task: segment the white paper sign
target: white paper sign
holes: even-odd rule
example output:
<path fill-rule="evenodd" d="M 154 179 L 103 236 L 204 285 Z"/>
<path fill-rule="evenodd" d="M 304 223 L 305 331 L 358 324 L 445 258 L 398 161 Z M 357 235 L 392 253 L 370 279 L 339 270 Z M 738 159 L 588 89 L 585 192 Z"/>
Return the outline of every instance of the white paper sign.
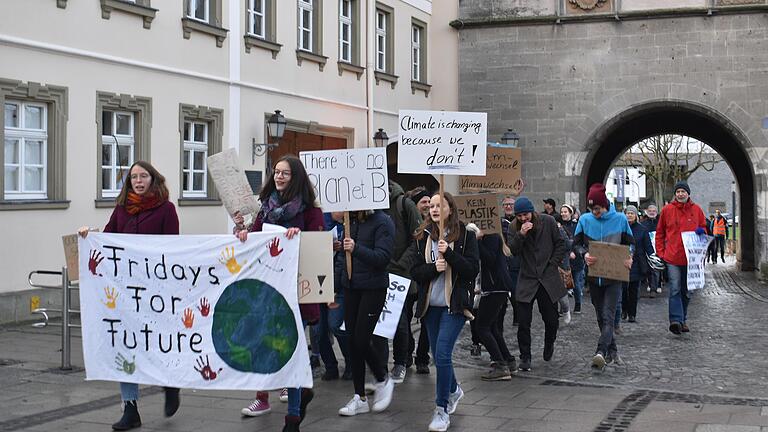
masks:
<path fill-rule="evenodd" d="M 399 115 L 398 173 L 424 174 L 475 175 L 484 176 L 486 172 L 487 113 L 465 112 L 400 110 Z"/>
<path fill-rule="evenodd" d="M 321 206 L 324 212 L 384 209 L 389 208 L 389 196 L 386 151 L 385 147 L 356 149 L 332 150 L 301 152 L 299 156 L 307 172 Z"/>
<path fill-rule="evenodd" d="M 409 289 L 411 281 L 409 279 L 393 274 L 389 274 L 390 284 L 387 290 L 387 297 L 373 334 L 389 339 L 393 339 L 402 313 L 403 308 Z"/>
<path fill-rule="evenodd" d="M 302 322 L 299 311 L 296 287 L 300 237 L 289 240 L 282 235 L 267 233 L 252 233 L 244 243 L 229 235 L 184 236 L 107 234 L 91 233 L 87 238 L 79 240 L 80 292 L 84 359 L 87 379 L 115 381 L 186 388 L 244 390 L 263 390 L 287 387 L 312 387 L 312 379 Z"/>
<path fill-rule="evenodd" d="M 681 233 L 683 244 L 688 262 L 687 269 L 687 290 L 691 291 L 704 288 L 705 282 L 704 262 L 706 258 L 706 253 L 710 242 L 712 241 L 713 237 L 706 235 L 699 235 L 692 231 Z"/>

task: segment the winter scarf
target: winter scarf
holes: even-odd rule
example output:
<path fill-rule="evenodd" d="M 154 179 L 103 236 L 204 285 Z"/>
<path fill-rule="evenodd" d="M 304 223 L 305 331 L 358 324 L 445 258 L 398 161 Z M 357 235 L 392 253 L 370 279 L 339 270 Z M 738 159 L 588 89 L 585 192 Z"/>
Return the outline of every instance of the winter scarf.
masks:
<path fill-rule="evenodd" d="M 128 191 L 125 207 L 126 211 L 132 216 L 144 211 L 157 207 L 163 203 L 157 195 L 148 193 L 140 195 L 132 191 Z"/>
<path fill-rule="evenodd" d="M 273 191 L 266 203 L 265 202 L 259 212 L 259 216 L 263 222 L 272 224 L 281 225 L 290 221 L 298 214 L 305 209 L 305 205 L 298 195 L 282 205 L 278 191 Z"/>

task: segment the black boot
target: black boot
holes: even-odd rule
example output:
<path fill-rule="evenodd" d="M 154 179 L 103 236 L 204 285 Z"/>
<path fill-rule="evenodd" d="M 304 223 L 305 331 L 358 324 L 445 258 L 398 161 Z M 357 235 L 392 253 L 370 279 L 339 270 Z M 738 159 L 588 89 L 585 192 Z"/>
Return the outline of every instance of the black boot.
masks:
<path fill-rule="evenodd" d="M 282 432 L 300 432 L 299 425 L 301 421 L 301 417 L 291 416 L 289 415 L 285 417 L 285 424 Z"/>
<path fill-rule="evenodd" d="M 164 411 L 165 417 L 170 417 L 174 415 L 177 411 L 179 407 L 180 403 L 180 389 L 176 388 L 165 387 L 165 404 Z"/>
<path fill-rule="evenodd" d="M 141 426 L 141 420 L 137 408 L 137 401 L 125 401 L 123 415 L 120 420 L 112 425 L 112 429 L 118 431 L 124 431 L 139 427 Z"/>

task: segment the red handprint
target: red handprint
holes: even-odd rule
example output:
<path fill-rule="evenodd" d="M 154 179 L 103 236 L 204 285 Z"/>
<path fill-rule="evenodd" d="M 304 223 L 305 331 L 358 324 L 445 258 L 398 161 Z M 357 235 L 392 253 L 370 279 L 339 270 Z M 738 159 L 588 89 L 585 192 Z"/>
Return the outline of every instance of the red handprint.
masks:
<path fill-rule="evenodd" d="M 270 243 L 267 247 L 268 247 L 271 256 L 274 257 L 278 256 L 279 254 L 283 252 L 283 251 L 284 250 L 279 248 L 279 243 L 280 241 L 278 237 L 275 237 Z"/>
<path fill-rule="evenodd" d="M 207 298 L 203 297 L 200 301 L 200 305 L 197 307 L 203 317 L 207 317 L 209 315 L 210 309 L 210 305 L 207 300 Z"/>
<path fill-rule="evenodd" d="M 102 274 L 96 272 L 97 266 L 103 261 L 104 257 L 102 257 L 100 252 L 96 250 L 91 250 L 88 266 L 89 270 L 93 275 L 102 276 Z"/>
<path fill-rule="evenodd" d="M 219 368 L 217 372 L 213 371 L 210 366 L 208 355 L 206 355 L 204 362 L 202 356 L 201 356 L 196 360 L 197 366 L 194 366 L 194 370 L 200 373 L 203 379 L 207 381 L 211 380 L 215 380 L 223 368 Z"/>
<path fill-rule="evenodd" d="M 192 328 L 194 321 L 194 314 L 192 309 L 188 308 L 187 307 L 184 311 L 182 319 L 185 328 Z"/>

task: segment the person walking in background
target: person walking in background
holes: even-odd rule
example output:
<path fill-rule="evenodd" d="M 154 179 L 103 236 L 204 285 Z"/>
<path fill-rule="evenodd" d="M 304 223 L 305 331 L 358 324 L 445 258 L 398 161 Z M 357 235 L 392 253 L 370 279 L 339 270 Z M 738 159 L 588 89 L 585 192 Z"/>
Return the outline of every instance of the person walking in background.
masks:
<path fill-rule="evenodd" d="M 705 263 L 710 263 L 716 264 L 717 258 L 716 247 L 716 243 L 717 242 L 713 241 L 708 245 Z M 715 215 L 710 213 L 707 223 L 706 231 L 707 235 L 714 236 L 713 231 L 714 227 Z"/>
<path fill-rule="evenodd" d="M 568 252 L 572 277 L 574 286 L 573 291 L 574 299 L 575 303 L 573 312 L 576 314 L 581 314 L 584 287 L 585 269 L 585 264 L 582 255 L 577 250 L 571 241 L 571 248 Z M 562 226 L 567 233 L 569 238 L 573 239 L 577 224 L 577 220 L 573 219 L 574 211 L 573 207 L 567 204 L 562 204 L 560 211 L 562 221 Z"/>
<path fill-rule="evenodd" d="M 637 311 L 637 307 L 639 296 L 639 285 L 644 277 L 645 278 L 650 270 L 647 257 L 653 253 L 653 250 L 648 232 L 644 226 L 638 222 L 637 209 L 634 205 L 628 205 L 625 210 L 625 214 L 631 228 L 634 240 L 634 250 L 632 266 L 630 270 L 630 282 L 623 282 L 622 293 L 622 312 L 627 316 L 621 315 L 631 323 L 636 322 Z"/>
<path fill-rule="evenodd" d="M 543 213 L 554 218 L 557 223 L 562 223 L 560 215 L 556 210 L 556 201 L 552 198 L 548 198 L 543 200 L 544 205 L 544 209 Z"/>
<path fill-rule="evenodd" d="M 669 331 L 677 335 L 690 331 L 687 322 L 687 316 L 690 294 L 687 289 L 687 269 L 688 261 L 682 239 L 682 233 L 693 231 L 700 235 L 706 234 L 706 218 L 700 207 L 690 199 L 690 188 L 686 181 L 680 181 L 674 187 L 675 196 L 674 201 L 666 205 L 660 215 L 655 238 L 657 255 L 665 262 L 669 277 Z"/>
<path fill-rule="evenodd" d="M 646 218 L 642 223 L 649 233 L 649 236 L 655 235 L 658 221 L 658 207 L 652 204 L 647 207 L 645 212 Z M 662 293 L 661 282 L 663 271 L 651 269 L 648 275 L 646 288 L 648 293 Z"/>
<path fill-rule="evenodd" d="M 108 233 L 179 235 L 179 220 L 173 203 L 169 201 L 169 192 L 165 184 L 165 179 L 149 162 L 137 161 L 131 166 L 127 180 L 123 184 L 120 192 L 115 201 L 116 205 L 104 230 Z M 138 410 L 139 388 L 137 383 L 120 383 L 121 397 L 124 407 L 123 415 L 120 420 L 112 425 L 112 430 L 123 431 L 141 427 L 141 419 Z M 165 399 L 164 413 L 166 417 L 173 416 L 179 408 L 180 400 L 178 388 L 164 387 Z M 81 237 L 86 238 L 90 227 L 82 227 L 77 231 Z"/>
<path fill-rule="evenodd" d="M 512 284 L 512 294 L 509 300 L 512 307 L 513 319 L 513 325 L 518 326 L 518 317 L 516 312 L 517 302 L 514 294 L 518 282 L 520 267 L 520 258 L 512 253 L 507 259 L 507 266 Z M 501 221 L 502 225 L 502 235 L 507 245 L 509 244 L 510 227 L 515 218 L 514 213 L 515 197 L 511 196 L 505 196 L 502 201 L 502 205 L 503 215 Z M 506 312 L 506 305 L 502 313 L 501 322 L 502 326 L 500 330 L 503 335 L 503 323 Z"/>
<path fill-rule="evenodd" d="M 406 195 L 415 203 L 416 207 L 420 214 L 422 220 L 427 220 L 429 216 L 430 200 L 432 195 L 424 186 L 420 186 L 407 192 Z"/>
<path fill-rule="evenodd" d="M 429 343 L 426 330 L 421 319 L 419 322 L 420 327 L 418 341 L 411 339 L 412 345 L 409 352 L 415 352 L 414 363 L 416 367 L 416 374 L 430 374 L 429 363 L 430 363 L 429 350 Z M 408 197 L 416 204 L 417 209 L 420 213 L 422 222 L 429 219 L 430 200 L 432 195 L 424 186 L 420 186 L 407 192 Z M 419 296 L 416 293 L 416 298 Z"/>
<path fill-rule="evenodd" d="M 712 235 L 714 235 L 714 245 L 713 262 L 716 264 L 718 252 L 719 252 L 722 262 L 725 263 L 725 249 L 726 241 L 728 238 L 728 224 L 726 218 L 722 216 L 719 208 L 716 212 L 715 218 L 713 222 Z"/>

